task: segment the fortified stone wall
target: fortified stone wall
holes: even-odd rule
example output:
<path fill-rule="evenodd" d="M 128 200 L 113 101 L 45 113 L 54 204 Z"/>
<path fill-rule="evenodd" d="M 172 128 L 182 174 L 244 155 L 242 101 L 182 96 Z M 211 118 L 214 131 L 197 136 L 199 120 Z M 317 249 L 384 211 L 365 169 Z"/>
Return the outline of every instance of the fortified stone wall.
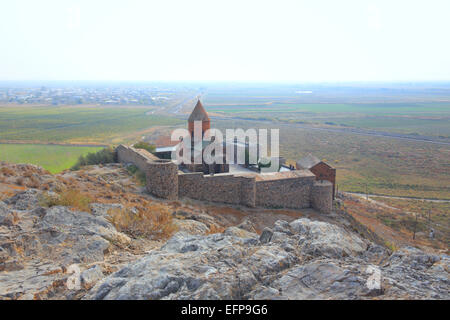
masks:
<path fill-rule="evenodd" d="M 333 186 L 331 182 L 324 180 L 318 180 L 320 181 L 315 181 L 312 187 L 311 198 L 311 206 L 317 210 L 323 213 L 330 213 L 332 210 L 332 206 Z"/>
<path fill-rule="evenodd" d="M 160 159 L 147 163 L 146 176 L 146 187 L 148 192 L 158 197 L 174 200 L 178 198 L 178 166 L 174 163 L 169 160 L 164 160 Z"/>
<path fill-rule="evenodd" d="M 159 158 L 150 153 L 145 150 L 141 149 L 135 149 L 135 148 L 123 145 L 119 145 L 116 149 L 118 161 L 124 163 L 131 163 L 138 167 L 141 171 L 146 172 L 150 161 L 158 160 Z"/>
<path fill-rule="evenodd" d="M 168 160 L 162 160 L 145 150 L 141 149 L 137 149 L 123 145 L 119 145 L 116 150 L 119 162 L 126 163 L 131 163 L 133 164 L 146 174 L 146 187 L 148 192 L 158 197 L 169 199 L 178 199 L 178 179 L 177 175 L 178 169 L 177 165 Z"/>
<path fill-rule="evenodd" d="M 178 176 L 178 186 L 179 196 L 188 197 L 193 199 L 210 201 L 234 204 L 241 204 L 253 207 L 255 204 L 255 179 L 252 177 L 245 177 L 229 175 L 220 176 L 220 175 L 211 176 L 203 175 L 203 173 L 180 173 Z"/>
<path fill-rule="evenodd" d="M 289 178 L 264 181 L 256 181 L 256 206 L 266 207 L 287 208 L 307 208 L 311 206 L 310 196 L 315 177 L 313 176 L 303 176 L 305 177 Z"/>
<path fill-rule="evenodd" d="M 325 181 L 316 181 L 316 176 L 308 170 L 302 170 L 264 175 L 255 174 L 237 175 L 205 175 L 201 172 L 185 173 L 178 171 L 178 166 L 169 160 L 160 159 L 144 150 L 120 145 L 117 149 L 117 155 L 120 162 L 132 163 L 146 174 L 146 187 L 149 193 L 165 199 L 175 199 L 179 197 L 188 197 L 193 199 L 241 205 L 252 207 L 258 206 L 265 207 L 288 208 L 305 208 L 312 207 L 322 212 L 327 213 L 331 212 L 333 188 L 332 183 Z"/>
<path fill-rule="evenodd" d="M 253 177 L 237 177 L 240 179 L 241 183 L 241 204 L 251 207 L 255 207 L 256 205 L 256 187 L 255 178 Z"/>

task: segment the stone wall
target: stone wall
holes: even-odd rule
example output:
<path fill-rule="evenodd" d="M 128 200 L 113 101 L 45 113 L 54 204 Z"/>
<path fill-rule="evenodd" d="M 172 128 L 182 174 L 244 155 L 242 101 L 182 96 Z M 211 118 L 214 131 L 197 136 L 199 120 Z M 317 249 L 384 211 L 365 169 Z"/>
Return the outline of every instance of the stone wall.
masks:
<path fill-rule="evenodd" d="M 315 181 L 312 187 L 311 198 L 311 206 L 315 209 L 323 213 L 330 213 L 332 210 L 332 206 L 333 186 L 331 182 L 323 180 L 318 180 L 320 181 Z"/>
<path fill-rule="evenodd" d="M 241 182 L 241 204 L 251 207 L 255 207 L 256 205 L 256 185 L 255 178 L 253 177 L 239 177 L 239 178 Z"/>
<path fill-rule="evenodd" d="M 255 179 L 252 177 L 247 177 L 228 175 L 219 175 L 209 176 L 202 173 L 180 173 L 178 176 L 178 192 L 180 197 L 188 197 L 193 199 L 235 204 L 243 204 L 251 207 L 255 206 Z"/>
<path fill-rule="evenodd" d="M 268 180 L 256 181 L 256 206 L 282 208 L 307 208 L 311 206 L 310 198 L 312 186 L 316 177 L 312 176 L 302 176 L 302 177 L 278 179 L 274 180 Z"/>
<path fill-rule="evenodd" d="M 290 208 L 296 209 L 312 207 L 324 213 L 329 213 L 332 209 L 333 184 L 327 181 L 316 181 L 316 176 L 308 170 L 300 170 L 262 175 L 258 174 L 232 175 L 204 175 L 203 172 L 185 173 L 178 171 L 178 166 L 170 160 L 160 159 L 144 150 L 120 145 L 117 149 L 117 155 L 120 162 L 134 164 L 146 174 L 146 187 L 149 193 L 165 199 L 176 199 L 180 197 L 186 197 L 194 199 L 255 207 Z"/>
<path fill-rule="evenodd" d="M 147 164 L 146 175 L 146 187 L 148 192 L 158 197 L 169 199 L 173 200 L 178 198 L 178 166 L 170 160 L 156 160 Z"/>
<path fill-rule="evenodd" d="M 178 199 L 178 179 L 177 175 L 178 169 L 177 165 L 168 160 L 162 160 L 145 150 L 141 149 L 137 149 L 123 145 L 119 145 L 116 150 L 119 162 L 126 163 L 131 163 L 133 164 L 146 174 L 146 187 L 148 192 L 158 197 L 169 199 Z"/>
<path fill-rule="evenodd" d="M 141 171 L 146 172 L 149 162 L 149 161 L 153 161 L 158 159 L 158 158 L 145 150 L 141 149 L 135 149 L 135 148 L 123 145 L 119 145 L 116 149 L 118 161 L 122 163 L 131 163 L 138 167 Z"/>

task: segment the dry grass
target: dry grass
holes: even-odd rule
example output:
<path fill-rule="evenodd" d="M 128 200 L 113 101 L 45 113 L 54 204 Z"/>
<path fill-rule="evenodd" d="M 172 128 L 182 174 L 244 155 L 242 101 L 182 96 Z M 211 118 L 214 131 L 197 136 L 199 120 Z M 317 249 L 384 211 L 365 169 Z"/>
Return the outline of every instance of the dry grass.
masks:
<path fill-rule="evenodd" d="M 28 178 L 32 176 L 33 174 L 34 173 L 30 170 L 25 171 L 22 175 L 23 177 L 27 177 Z"/>
<path fill-rule="evenodd" d="M 348 198 L 344 200 L 345 211 L 354 217 L 354 218 L 380 237 L 385 241 L 385 245 L 394 251 L 398 248 L 407 245 L 419 247 L 429 247 L 441 250 L 448 250 L 448 227 L 436 224 L 438 216 L 432 216 L 433 222 L 433 226 L 436 232 L 434 240 L 428 237 L 429 227 L 428 221 L 426 215 L 422 214 L 418 214 L 418 219 L 416 223 L 415 218 L 415 213 L 407 212 L 401 209 L 379 206 L 364 200 Z M 414 229 L 416 233 L 415 239 L 413 239 Z"/>
<path fill-rule="evenodd" d="M 133 207 L 130 202 L 121 209 L 113 209 L 109 211 L 110 220 L 116 228 L 117 230 L 128 234 L 136 238 L 141 237 L 155 239 L 167 239 L 176 231 L 176 227 L 173 222 L 173 218 L 167 207 L 158 203 L 143 201 L 139 206 Z"/>
<path fill-rule="evenodd" d="M 93 201 L 91 197 L 75 189 L 64 189 L 55 196 L 43 195 L 40 202 L 40 205 L 45 207 L 60 206 L 66 206 L 86 212 L 90 212 L 90 203 Z"/>
<path fill-rule="evenodd" d="M 220 226 L 214 225 L 216 224 L 211 224 L 208 231 L 207 230 L 206 235 L 214 234 L 219 233 L 223 233 L 225 230 L 225 228 Z"/>
<path fill-rule="evenodd" d="M 27 187 L 32 188 L 39 188 L 40 186 L 40 182 L 35 176 L 31 176 L 28 180 L 27 184 L 26 185 Z"/>
<path fill-rule="evenodd" d="M 13 170 L 10 168 L 5 166 L 1 168 L 0 171 L 3 175 L 7 176 L 11 176 L 15 174 L 14 170 Z"/>
<path fill-rule="evenodd" d="M 0 193 L 0 201 L 2 201 L 11 197 L 13 194 L 2 192 L 4 193 Z"/>
<path fill-rule="evenodd" d="M 24 184 L 24 178 L 22 177 L 20 177 L 16 179 L 16 184 L 20 186 L 23 186 Z"/>
<path fill-rule="evenodd" d="M 49 190 L 50 188 L 50 187 L 49 183 L 45 183 L 41 185 L 42 190 Z"/>

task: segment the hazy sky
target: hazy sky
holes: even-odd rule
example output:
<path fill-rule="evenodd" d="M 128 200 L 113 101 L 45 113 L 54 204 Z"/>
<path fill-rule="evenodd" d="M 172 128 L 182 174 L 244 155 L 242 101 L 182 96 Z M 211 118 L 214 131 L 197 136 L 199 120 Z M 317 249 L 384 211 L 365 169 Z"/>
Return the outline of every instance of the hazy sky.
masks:
<path fill-rule="evenodd" d="M 293 81 L 381 81 L 450 80 L 450 0 L 387 0 L 329 0 L 256 1 L 244 0 L 180 0 L 138 1 L 90 0 L 86 1 L 48 0 L 1 0 L 0 5 L 0 80 L 190 80 Z"/>

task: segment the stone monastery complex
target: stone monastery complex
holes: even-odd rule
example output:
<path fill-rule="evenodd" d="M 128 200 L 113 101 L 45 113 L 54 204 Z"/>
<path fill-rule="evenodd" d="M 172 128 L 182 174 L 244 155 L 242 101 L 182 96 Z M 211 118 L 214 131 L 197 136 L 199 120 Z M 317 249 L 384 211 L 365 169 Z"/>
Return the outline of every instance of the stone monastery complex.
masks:
<path fill-rule="evenodd" d="M 255 167 L 227 163 L 211 165 L 201 164 L 178 164 L 167 158 L 167 152 L 170 148 L 158 148 L 154 154 L 142 149 L 136 149 L 131 146 L 119 145 L 116 150 L 119 162 L 133 164 L 146 174 L 146 188 L 149 193 L 157 197 L 168 199 L 176 199 L 185 197 L 199 200 L 217 202 L 254 207 L 287 208 L 297 209 L 310 207 L 324 213 L 331 212 L 334 195 L 336 170 L 327 164 L 311 155 L 297 161 L 296 166 L 285 166 L 282 158 L 280 158 L 280 168 L 278 172 L 261 172 Z M 188 130 L 193 137 L 194 131 L 194 121 L 201 121 L 202 134 L 210 128 L 210 118 L 199 100 L 188 120 Z"/>

